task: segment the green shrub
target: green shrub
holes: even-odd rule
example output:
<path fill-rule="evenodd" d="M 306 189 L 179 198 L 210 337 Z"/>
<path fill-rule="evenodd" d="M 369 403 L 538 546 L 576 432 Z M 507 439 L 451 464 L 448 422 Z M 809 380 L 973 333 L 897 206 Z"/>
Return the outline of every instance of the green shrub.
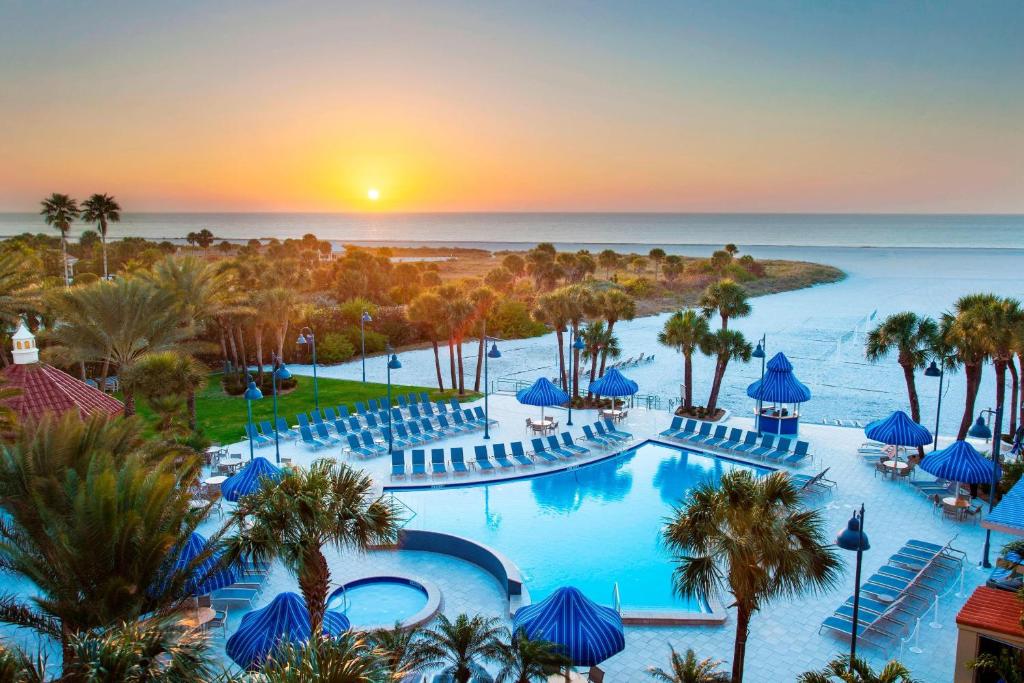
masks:
<path fill-rule="evenodd" d="M 510 299 L 503 299 L 496 304 L 489 313 L 487 321 L 488 334 L 498 337 L 508 339 L 532 337 L 544 334 L 547 330 L 546 326 L 533 318 L 527 306 L 522 302 Z"/>
<path fill-rule="evenodd" d="M 350 359 L 355 355 L 355 348 L 345 334 L 337 332 L 329 332 L 317 343 L 317 359 L 318 363 L 332 364 L 341 363 Z"/>
<path fill-rule="evenodd" d="M 387 340 L 387 336 L 366 328 L 365 333 L 365 349 L 367 354 L 381 352 L 386 348 Z M 341 332 L 348 340 L 353 347 L 355 354 L 360 354 L 361 344 L 360 330 L 359 326 L 355 325 L 346 328 Z"/>
<path fill-rule="evenodd" d="M 655 290 L 655 285 L 647 278 L 642 276 L 625 280 L 621 283 L 628 293 L 635 297 L 644 298 L 651 296 Z"/>

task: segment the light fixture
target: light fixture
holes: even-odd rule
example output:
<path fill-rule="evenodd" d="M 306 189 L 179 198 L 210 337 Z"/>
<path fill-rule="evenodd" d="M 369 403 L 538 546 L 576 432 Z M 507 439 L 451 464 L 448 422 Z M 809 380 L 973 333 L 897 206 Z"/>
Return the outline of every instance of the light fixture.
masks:
<path fill-rule="evenodd" d="M 968 431 L 968 435 L 975 438 L 979 438 L 987 440 L 993 437 L 991 429 L 987 426 L 983 417 L 979 415 L 974 424 Z"/>
<path fill-rule="evenodd" d="M 924 375 L 930 377 L 938 377 L 942 374 L 935 361 L 932 361 L 928 367 L 924 372 Z"/>
<path fill-rule="evenodd" d="M 760 341 L 755 349 L 752 353 L 752 357 L 760 359 L 765 357 L 765 353 Z"/>

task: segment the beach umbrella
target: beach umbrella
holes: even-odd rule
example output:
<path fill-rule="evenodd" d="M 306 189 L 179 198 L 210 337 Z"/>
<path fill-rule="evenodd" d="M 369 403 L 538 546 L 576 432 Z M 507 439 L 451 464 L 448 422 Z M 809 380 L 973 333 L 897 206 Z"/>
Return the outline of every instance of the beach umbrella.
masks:
<path fill-rule="evenodd" d="M 213 571 L 221 561 L 222 554 L 218 549 L 211 553 L 200 564 L 195 564 L 197 558 L 207 550 L 208 540 L 194 531 L 180 549 L 171 557 L 175 557 L 172 573 L 177 575 L 188 571 L 190 575 L 186 578 L 184 592 L 189 595 L 204 595 L 237 582 L 237 575 L 233 566 L 229 566 Z"/>
<path fill-rule="evenodd" d="M 997 466 L 977 451 L 974 447 L 962 440 L 957 440 L 944 449 L 928 454 L 920 463 L 921 469 L 939 478 L 956 482 L 959 495 L 959 483 L 978 484 L 992 481 L 993 468 Z"/>
<path fill-rule="evenodd" d="M 595 381 L 590 383 L 588 390 L 591 393 L 600 396 L 620 397 L 621 396 L 630 396 L 638 392 L 638 384 L 634 381 L 627 378 L 623 375 L 615 368 L 611 368 L 606 371 L 604 376 Z"/>
<path fill-rule="evenodd" d="M 538 406 L 542 408 L 540 419 L 544 420 L 544 407 L 564 404 L 570 400 L 568 394 L 557 387 L 546 378 L 541 377 L 529 387 L 519 391 L 516 395 L 518 402 L 525 405 Z"/>
<path fill-rule="evenodd" d="M 520 608 L 513 617 L 514 629 L 523 629 L 528 638 L 546 640 L 559 646 L 559 650 L 578 666 L 594 666 L 624 649 L 625 644 L 623 625 L 620 615 L 612 608 L 599 605 L 585 597 L 578 589 L 571 587 L 561 587 L 541 602 Z"/>
<path fill-rule="evenodd" d="M 915 422 L 903 411 L 897 410 L 886 418 L 871 422 L 864 429 L 866 437 L 889 445 L 914 447 L 926 445 L 932 442 L 932 435 L 927 428 Z"/>
<path fill-rule="evenodd" d="M 236 501 L 243 496 L 251 494 L 258 490 L 263 479 L 269 479 L 276 482 L 283 476 L 282 470 L 269 462 L 266 458 L 256 457 L 238 472 L 226 480 L 221 485 L 221 493 L 225 500 Z"/>
<path fill-rule="evenodd" d="M 244 615 L 237 630 L 227 641 L 226 650 L 229 657 L 244 669 L 250 670 L 259 666 L 284 641 L 300 646 L 309 640 L 311 628 L 308 611 L 302 598 L 294 592 L 285 592 L 277 595 L 267 606 Z M 324 614 L 323 634 L 335 638 L 351 627 L 348 619 L 342 614 L 328 609 Z"/>

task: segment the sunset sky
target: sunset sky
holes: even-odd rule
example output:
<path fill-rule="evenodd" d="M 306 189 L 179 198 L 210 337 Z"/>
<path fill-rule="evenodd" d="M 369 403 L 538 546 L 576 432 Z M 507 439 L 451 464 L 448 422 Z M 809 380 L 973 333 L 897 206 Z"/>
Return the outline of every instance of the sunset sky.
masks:
<path fill-rule="evenodd" d="M 697 211 L 1024 212 L 1024 2 L 501 2 L 311 3 L 215 2 L 66 2 L 13 0 L 0 4 L 0 211 L 34 211 L 44 194 L 110 192 L 133 211 Z"/>

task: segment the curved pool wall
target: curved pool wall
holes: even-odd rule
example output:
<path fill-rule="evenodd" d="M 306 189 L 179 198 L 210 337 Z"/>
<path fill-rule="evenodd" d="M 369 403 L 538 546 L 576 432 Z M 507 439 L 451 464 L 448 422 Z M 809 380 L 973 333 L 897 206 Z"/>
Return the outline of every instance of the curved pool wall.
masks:
<path fill-rule="evenodd" d="M 403 531 L 400 547 L 450 554 L 482 567 L 505 587 L 511 609 L 530 602 L 527 585 L 536 597 L 543 597 L 559 585 L 575 585 L 600 603 L 610 604 L 613 584 L 622 586 L 622 614 L 627 623 L 666 624 L 722 622 L 725 613 L 718 600 L 700 601 L 681 599 L 671 593 L 671 559 L 661 544 L 660 529 L 672 506 L 699 482 L 709 478 L 715 481 L 726 471 L 739 468 L 766 474 L 770 468 L 650 439 L 595 463 L 582 464 L 574 469 L 513 480 L 462 485 L 449 491 L 392 492 L 416 511 L 416 528 Z"/>
<path fill-rule="evenodd" d="M 360 588 L 375 586 L 392 585 L 413 589 L 422 594 L 424 604 L 416 611 L 406 616 L 399 615 L 376 622 L 366 623 L 352 622 L 353 628 L 360 630 L 371 630 L 377 628 L 391 629 L 397 621 L 401 629 L 411 629 L 431 621 L 440 609 L 442 601 L 442 593 L 435 583 L 425 578 L 391 573 L 387 575 L 369 575 L 345 582 L 331 593 L 327 600 L 328 606 L 337 595 Z"/>

